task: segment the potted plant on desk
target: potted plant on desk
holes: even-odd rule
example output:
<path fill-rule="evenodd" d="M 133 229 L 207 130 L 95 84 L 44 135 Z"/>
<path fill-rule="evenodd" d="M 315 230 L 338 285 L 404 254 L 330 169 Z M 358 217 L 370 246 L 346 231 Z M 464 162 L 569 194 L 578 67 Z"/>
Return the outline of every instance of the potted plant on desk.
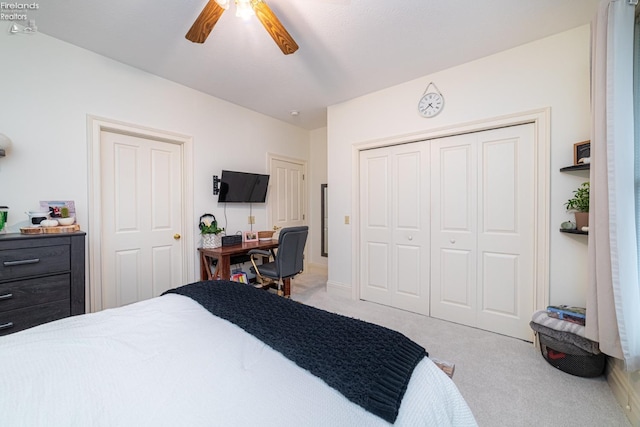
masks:
<path fill-rule="evenodd" d="M 202 248 L 216 248 L 222 246 L 221 238 L 224 231 L 224 228 L 219 228 L 216 219 L 214 215 L 210 214 L 203 214 L 200 218 L 199 227 L 202 238 Z"/>
<path fill-rule="evenodd" d="M 582 230 L 582 227 L 589 227 L 589 206 L 590 186 L 590 182 L 583 182 L 579 188 L 574 191 L 574 196 L 565 203 L 567 211 L 574 211 L 575 215 L 576 225 L 576 230 Z"/>

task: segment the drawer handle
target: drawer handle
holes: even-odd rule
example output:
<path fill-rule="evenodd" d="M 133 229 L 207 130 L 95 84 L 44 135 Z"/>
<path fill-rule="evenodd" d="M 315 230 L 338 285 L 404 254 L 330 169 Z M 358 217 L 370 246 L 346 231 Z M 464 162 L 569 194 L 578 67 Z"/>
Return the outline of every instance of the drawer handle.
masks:
<path fill-rule="evenodd" d="M 3 264 L 5 266 L 14 266 L 32 264 L 38 263 L 41 260 L 38 258 L 34 258 L 36 259 L 32 259 L 13 261 L 4 261 Z"/>
<path fill-rule="evenodd" d="M 0 300 L 4 300 L 11 299 L 13 297 L 12 293 L 7 293 L 9 294 L 0 295 Z"/>
<path fill-rule="evenodd" d="M 13 322 L 6 322 L 8 323 L 0 324 L 0 330 L 3 330 L 11 328 L 14 326 Z"/>

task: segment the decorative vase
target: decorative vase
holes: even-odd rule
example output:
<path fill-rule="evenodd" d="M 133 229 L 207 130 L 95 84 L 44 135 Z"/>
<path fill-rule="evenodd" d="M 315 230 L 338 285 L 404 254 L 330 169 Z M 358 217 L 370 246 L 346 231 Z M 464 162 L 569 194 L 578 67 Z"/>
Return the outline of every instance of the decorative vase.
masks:
<path fill-rule="evenodd" d="M 222 246 L 221 234 L 202 234 L 202 248 L 217 248 Z"/>
<path fill-rule="evenodd" d="M 581 231 L 583 226 L 584 227 L 588 227 L 589 225 L 589 213 L 587 212 L 575 212 L 576 228 L 577 230 Z"/>

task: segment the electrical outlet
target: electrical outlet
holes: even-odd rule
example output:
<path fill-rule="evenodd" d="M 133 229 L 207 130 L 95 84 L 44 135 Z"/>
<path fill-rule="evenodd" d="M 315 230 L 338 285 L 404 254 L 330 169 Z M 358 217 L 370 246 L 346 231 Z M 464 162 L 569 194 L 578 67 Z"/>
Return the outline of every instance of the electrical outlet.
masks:
<path fill-rule="evenodd" d="M 249 216 L 248 219 L 248 224 L 255 224 L 255 217 L 253 216 Z"/>
<path fill-rule="evenodd" d="M 350 222 L 350 218 L 349 216 L 345 216 L 344 218 L 344 222 L 345 224 L 349 224 Z"/>

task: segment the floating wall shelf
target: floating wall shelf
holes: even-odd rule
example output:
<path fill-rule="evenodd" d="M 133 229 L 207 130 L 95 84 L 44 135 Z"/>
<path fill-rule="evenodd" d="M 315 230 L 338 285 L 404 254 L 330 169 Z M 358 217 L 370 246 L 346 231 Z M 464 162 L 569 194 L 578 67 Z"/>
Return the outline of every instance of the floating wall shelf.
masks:
<path fill-rule="evenodd" d="M 585 231 L 579 230 L 564 229 L 560 229 L 560 232 L 573 234 L 588 235 L 589 233 Z"/>
<path fill-rule="evenodd" d="M 590 170 L 590 165 L 588 162 L 587 164 L 583 164 L 575 165 L 564 167 L 559 170 L 562 172 L 567 172 L 583 170 Z"/>

